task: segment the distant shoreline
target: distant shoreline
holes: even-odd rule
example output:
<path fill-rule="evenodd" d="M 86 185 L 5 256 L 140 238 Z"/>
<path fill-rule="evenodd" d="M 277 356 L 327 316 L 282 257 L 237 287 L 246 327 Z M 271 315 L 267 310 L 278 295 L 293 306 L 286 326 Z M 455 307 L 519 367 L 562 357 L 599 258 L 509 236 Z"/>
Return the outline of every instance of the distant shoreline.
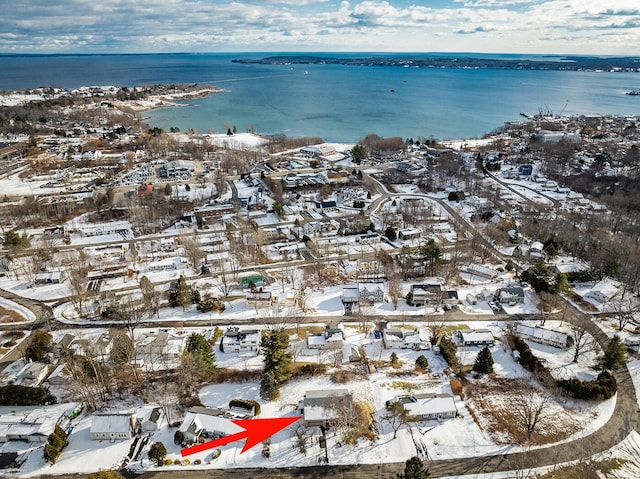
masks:
<path fill-rule="evenodd" d="M 353 66 L 388 66 L 410 68 L 446 68 L 469 69 L 537 70 L 552 71 L 619 72 L 640 73 L 640 57 L 618 57 L 614 58 L 567 56 L 561 57 L 560 61 L 542 60 L 506 59 L 463 57 L 418 57 L 414 56 L 372 57 L 349 58 L 306 55 L 287 55 L 285 56 L 272 56 L 260 59 L 235 59 L 231 62 L 245 64 L 264 64 L 277 65 L 300 64 L 333 64 Z"/>

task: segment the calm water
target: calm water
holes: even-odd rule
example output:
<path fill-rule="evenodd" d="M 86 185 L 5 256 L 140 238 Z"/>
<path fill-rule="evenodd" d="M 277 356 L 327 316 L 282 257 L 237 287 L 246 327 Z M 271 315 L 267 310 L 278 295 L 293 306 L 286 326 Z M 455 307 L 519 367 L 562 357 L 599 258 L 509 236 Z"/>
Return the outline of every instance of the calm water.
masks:
<path fill-rule="evenodd" d="M 623 114 L 640 115 L 640 97 L 625 96 L 626 91 L 640 89 L 640 73 L 597 73 L 493 70 L 429 69 L 387 67 L 353 67 L 337 65 L 247 65 L 230 63 L 232 58 L 261 58 L 269 54 L 252 54 L 94 55 L 78 56 L 0 56 L 0 89 L 15 89 L 49 85 L 71 88 L 86 85 L 136 85 L 148 83 L 209 83 L 224 88 L 225 92 L 201 99 L 185 102 L 189 107 L 159 109 L 145 113 L 151 124 L 165 128 L 195 129 L 200 132 L 225 131 L 228 126 L 235 125 L 240 132 L 250 128 L 262 133 L 283 133 L 289 136 L 320 136 L 330 141 L 353 142 L 371 132 L 384 136 L 454 138 L 481 136 L 508 121 L 520 120 L 520 112 L 531 114 L 549 110 L 557 114 Z"/>

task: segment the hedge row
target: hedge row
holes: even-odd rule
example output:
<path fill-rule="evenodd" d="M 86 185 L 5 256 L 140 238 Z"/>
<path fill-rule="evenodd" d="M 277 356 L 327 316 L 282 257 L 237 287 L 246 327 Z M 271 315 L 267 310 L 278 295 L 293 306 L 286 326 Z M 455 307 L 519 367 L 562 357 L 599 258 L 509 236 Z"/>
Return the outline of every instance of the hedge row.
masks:
<path fill-rule="evenodd" d="M 555 385 L 555 380 L 548 368 L 544 365 L 540 359 L 533 354 L 528 344 L 518 336 L 513 335 L 512 338 L 515 349 L 519 352 L 520 356 L 518 362 L 526 369 L 533 373 L 541 383 L 547 387 L 551 387 Z"/>
<path fill-rule="evenodd" d="M 41 387 L 30 387 L 18 385 L 8 385 L 0 387 L 0 406 L 21 406 L 44 405 L 56 404 L 57 400 L 55 396 L 51 394 L 47 388 Z"/>
<path fill-rule="evenodd" d="M 594 381 L 583 381 L 576 378 L 565 380 L 560 380 L 556 383 L 559 387 L 571 394 L 573 398 L 585 400 L 603 400 L 611 398 L 617 391 L 617 383 L 615 377 L 606 371 L 602 371 Z"/>
<path fill-rule="evenodd" d="M 68 445 L 67 434 L 60 426 L 56 425 L 54 430 L 48 437 L 44 449 L 44 458 L 46 462 L 55 463 L 63 449 Z"/>

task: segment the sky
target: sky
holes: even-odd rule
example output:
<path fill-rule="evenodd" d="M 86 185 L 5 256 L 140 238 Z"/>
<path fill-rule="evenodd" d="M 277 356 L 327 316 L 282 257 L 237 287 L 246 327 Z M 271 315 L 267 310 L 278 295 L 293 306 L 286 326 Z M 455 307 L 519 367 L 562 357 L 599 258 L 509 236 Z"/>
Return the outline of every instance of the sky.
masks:
<path fill-rule="evenodd" d="M 640 55 L 640 0 L 441 0 L 423 1 L 391 0 L 336 1 L 328 0 L 114 0 L 5 0 L 0 17 L 0 53 L 156 53 L 189 52 L 466 52 L 631 55 Z"/>

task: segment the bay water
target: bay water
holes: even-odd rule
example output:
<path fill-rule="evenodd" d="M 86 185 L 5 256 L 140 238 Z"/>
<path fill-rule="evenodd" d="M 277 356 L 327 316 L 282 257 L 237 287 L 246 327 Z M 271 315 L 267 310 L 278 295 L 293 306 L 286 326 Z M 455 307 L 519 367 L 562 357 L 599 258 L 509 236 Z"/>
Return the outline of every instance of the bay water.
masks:
<path fill-rule="evenodd" d="M 520 113 L 591 114 L 640 115 L 640 97 L 625 95 L 627 91 L 640 90 L 640 73 L 381 67 L 309 64 L 273 65 L 231 63 L 236 58 L 260 58 L 274 54 L 257 53 L 205 54 L 92 55 L 0 55 L 0 89 L 18 89 L 48 86 L 71 88 L 92 85 L 132 86 L 157 83 L 192 83 L 217 85 L 225 91 L 207 97 L 180 102 L 183 106 L 158 109 L 142 113 L 150 125 L 166 128 L 193 129 L 201 133 L 212 131 L 223 132 L 234 126 L 240 131 L 250 130 L 265 134 L 284 134 L 288 136 L 320 136 L 328 141 L 355 142 L 369 133 L 406 138 L 432 137 L 437 139 L 478 137 L 499 127 L 506 121 L 522 120 Z M 352 56 L 376 56 L 369 53 Z"/>

